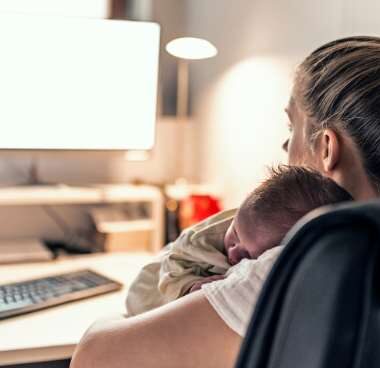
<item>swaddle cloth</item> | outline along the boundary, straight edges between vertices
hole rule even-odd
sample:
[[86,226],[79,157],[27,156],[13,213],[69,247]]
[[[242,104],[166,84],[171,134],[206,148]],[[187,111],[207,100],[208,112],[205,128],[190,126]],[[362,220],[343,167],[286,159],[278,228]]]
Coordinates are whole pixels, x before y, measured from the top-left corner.
[[179,237],[173,242],[168,244],[152,262],[143,267],[139,274],[130,287],[126,300],[127,316],[136,315],[163,305],[184,295],[196,281],[208,276],[225,274],[230,267],[224,252],[224,236],[236,213],[236,209],[223,211],[183,231]]

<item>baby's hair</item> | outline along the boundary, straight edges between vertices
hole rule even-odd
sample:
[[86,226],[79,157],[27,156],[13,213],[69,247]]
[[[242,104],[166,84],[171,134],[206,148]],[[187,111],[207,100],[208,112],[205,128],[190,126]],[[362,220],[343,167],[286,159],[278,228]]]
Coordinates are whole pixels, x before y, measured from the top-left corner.
[[290,228],[302,217],[312,210],[325,205],[354,200],[350,194],[331,179],[324,176],[314,170],[305,167],[281,165],[270,169],[270,176],[245,199],[239,210],[246,215],[248,215],[250,220],[261,229],[269,231],[273,234],[273,242],[280,242]]

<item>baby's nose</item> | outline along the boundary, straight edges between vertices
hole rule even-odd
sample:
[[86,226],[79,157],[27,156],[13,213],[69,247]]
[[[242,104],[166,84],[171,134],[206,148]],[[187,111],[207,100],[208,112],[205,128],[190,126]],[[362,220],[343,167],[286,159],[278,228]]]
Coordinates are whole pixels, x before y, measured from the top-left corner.
[[228,251],[228,260],[231,265],[234,265],[238,263],[243,259],[246,258],[250,258],[249,255],[249,253],[241,246],[237,244],[235,244],[235,245],[229,248]]

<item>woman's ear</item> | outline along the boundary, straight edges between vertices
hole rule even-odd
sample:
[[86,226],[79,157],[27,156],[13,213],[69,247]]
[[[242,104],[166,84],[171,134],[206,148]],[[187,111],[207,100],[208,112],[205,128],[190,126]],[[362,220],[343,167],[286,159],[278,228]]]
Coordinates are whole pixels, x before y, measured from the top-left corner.
[[328,173],[335,169],[339,162],[340,158],[340,145],[339,138],[337,134],[334,130],[330,129],[325,129],[322,133],[320,141],[320,147],[321,161],[324,172]]

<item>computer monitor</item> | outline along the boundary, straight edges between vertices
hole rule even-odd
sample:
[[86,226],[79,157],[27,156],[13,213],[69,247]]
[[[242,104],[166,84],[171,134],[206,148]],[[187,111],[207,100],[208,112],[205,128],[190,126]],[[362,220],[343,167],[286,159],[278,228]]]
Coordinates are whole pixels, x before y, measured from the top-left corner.
[[103,151],[149,150],[154,146],[156,114],[156,103],[159,49],[159,26],[155,23],[118,20],[92,19],[0,13],[0,150],[57,151]]

